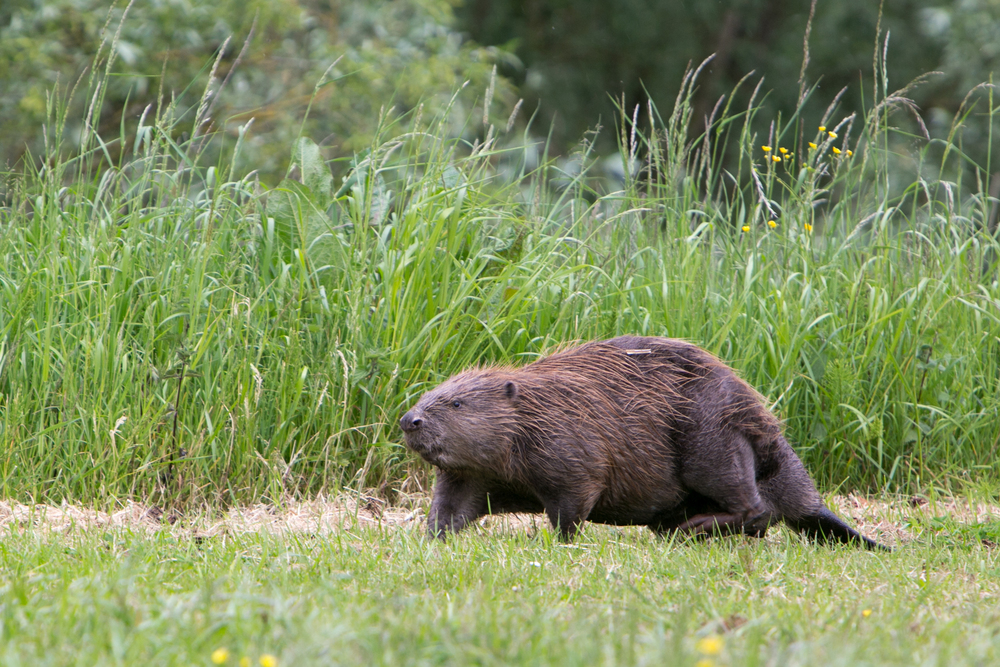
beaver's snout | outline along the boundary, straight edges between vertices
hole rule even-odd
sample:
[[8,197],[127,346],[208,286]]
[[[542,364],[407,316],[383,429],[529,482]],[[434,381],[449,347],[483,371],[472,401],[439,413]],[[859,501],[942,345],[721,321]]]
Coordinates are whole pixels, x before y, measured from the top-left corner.
[[414,410],[410,410],[400,419],[400,426],[403,431],[407,433],[411,433],[419,430],[423,422],[423,421]]

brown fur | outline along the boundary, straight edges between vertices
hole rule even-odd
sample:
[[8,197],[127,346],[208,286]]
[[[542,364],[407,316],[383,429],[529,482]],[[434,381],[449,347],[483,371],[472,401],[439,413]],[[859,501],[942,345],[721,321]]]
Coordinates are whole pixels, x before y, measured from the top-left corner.
[[758,394],[717,358],[692,344],[673,339],[622,337],[561,351],[524,367],[495,367],[463,371],[427,393],[400,420],[408,446],[439,469],[427,528],[434,536],[458,530],[485,513],[543,511],[568,540],[584,520],[623,525],[643,524],[658,532],[739,532],[762,537],[770,524],[779,519],[810,535],[881,546],[859,535],[826,509],[802,464],[782,435],[779,421],[764,407]]

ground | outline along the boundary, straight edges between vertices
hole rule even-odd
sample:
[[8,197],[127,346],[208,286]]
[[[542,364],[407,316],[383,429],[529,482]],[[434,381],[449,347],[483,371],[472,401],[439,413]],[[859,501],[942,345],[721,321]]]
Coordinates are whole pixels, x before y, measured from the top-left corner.
[[[119,527],[144,532],[166,531],[179,536],[205,537],[256,532],[318,534],[378,526],[412,531],[422,529],[429,498],[418,495],[406,497],[402,507],[387,506],[386,502],[369,494],[346,494],[336,497],[303,501],[287,500],[278,505],[261,504],[218,511],[204,509],[191,512],[171,511],[132,501],[125,502],[120,509],[108,512],[70,504],[58,506],[0,501],[0,535],[29,527],[60,533],[97,528]],[[1000,505],[967,499],[947,498],[930,502],[922,497],[875,499],[857,495],[829,496],[827,504],[860,532],[890,546],[905,545],[914,539],[913,522],[944,518],[961,524],[974,525],[1000,518]],[[521,515],[486,516],[476,524],[481,533],[521,531],[532,533],[549,524],[544,515]],[[611,529],[621,532],[645,532],[645,528],[619,528]],[[769,539],[778,540],[779,531],[772,530]]]
[[130,502],[109,513],[81,507],[0,503],[0,665],[211,665],[448,664],[619,665],[623,664],[734,665],[983,665],[1000,663],[1000,570],[998,505],[973,499],[832,497],[829,504],[862,532],[894,547],[892,554],[811,543],[784,529],[772,530],[764,541],[736,536],[698,541],[658,538],[646,529],[587,525],[572,544],[560,543],[541,516],[492,517],[445,543],[424,538],[425,495],[400,499],[403,507],[389,507],[365,493],[218,511],[177,513]]

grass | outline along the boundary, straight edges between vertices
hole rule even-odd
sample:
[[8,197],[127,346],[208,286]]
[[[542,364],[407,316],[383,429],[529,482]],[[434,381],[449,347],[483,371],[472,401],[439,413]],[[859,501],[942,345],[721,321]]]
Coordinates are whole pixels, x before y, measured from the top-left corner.
[[[294,145],[289,177],[272,188],[232,169],[249,125],[205,137],[203,118],[180,117],[166,101],[117,138],[86,134],[79,149],[65,149],[63,108],[52,98],[47,153],[5,180],[0,196],[0,499],[113,507],[131,498],[164,508],[169,518],[261,501],[276,505],[349,487],[398,500],[420,491],[430,472],[401,446],[396,420],[423,390],[471,363],[524,363],[565,342],[630,333],[688,338],[721,356],[763,393],[786,423],[790,440],[822,488],[915,493],[974,492],[993,503],[1000,478],[1000,294],[995,200],[985,190],[993,165],[972,165],[962,151],[962,124],[978,99],[979,111],[995,117],[991,89],[962,109],[946,137],[919,139],[898,121],[906,93],[878,96],[866,117],[839,117],[835,102],[822,118],[766,119],[725,99],[702,135],[692,129],[692,72],[668,117],[651,108],[624,113],[620,127],[623,180],[601,178],[587,142],[571,160],[533,162],[524,138],[492,125],[471,142],[453,138],[452,118],[387,117],[370,149],[333,174],[318,147],[304,137]],[[892,520],[914,537],[891,555],[813,546],[784,531],[763,542],[734,538],[691,543],[657,539],[644,531],[589,526],[572,545],[499,523],[440,544],[422,539],[419,525],[322,531],[199,534],[184,523],[154,532],[131,528],[12,525],[0,538],[0,663],[6,665],[207,664],[274,655],[279,664],[642,664],[739,665],[994,664],[999,657],[997,527],[914,510]],[[111,62],[83,88],[98,110]],[[213,140],[228,160],[207,165],[204,147]]]
[[4,665],[210,665],[213,652],[224,647],[233,666],[242,657],[276,656],[279,665],[346,664],[525,664],[832,665],[993,664],[1000,656],[999,616],[993,601],[1000,592],[1000,563],[995,546],[939,510],[913,510],[896,517],[914,538],[891,554],[873,554],[846,547],[817,547],[782,529],[763,541],[735,537],[685,543],[659,539],[646,531],[589,525],[573,545],[561,544],[547,528],[526,531],[498,522],[443,543],[424,540],[418,525],[365,528],[351,522],[322,535],[315,528],[286,534],[224,532],[195,539],[184,521],[154,533],[135,527],[71,527],[63,533],[48,532],[45,524],[12,526],[0,542],[0,660]]
[[[178,118],[171,103],[147,110],[134,133],[108,139],[88,133],[78,151],[63,147],[61,107],[53,100],[49,152],[17,174],[9,174],[0,217],[0,496],[25,500],[106,503],[141,497],[176,506],[305,497],[343,487],[376,488],[389,497],[428,481],[429,471],[401,447],[397,418],[425,389],[471,363],[525,363],[561,343],[630,333],[688,338],[721,356],[767,397],[821,488],[918,491],[959,488],[973,479],[997,480],[1000,436],[1000,312],[994,202],[982,189],[992,166],[972,166],[961,151],[962,113],[947,138],[920,142],[891,125],[903,94],[878,98],[866,118],[839,118],[834,104],[823,118],[764,119],[727,101],[713,112],[709,131],[689,141],[693,72],[667,118],[653,108],[623,115],[620,134],[624,181],[599,180],[586,142],[565,170],[550,161],[533,168],[515,133],[492,127],[473,143],[451,138],[451,118],[385,118],[377,140],[335,179],[316,145],[304,137],[294,147],[289,177],[273,188],[231,169],[249,126],[214,136],[199,136],[204,118]],[[208,141],[220,142],[229,162],[202,164]],[[105,81],[96,75],[86,94],[98,101]],[[992,118],[992,96],[979,100]]]

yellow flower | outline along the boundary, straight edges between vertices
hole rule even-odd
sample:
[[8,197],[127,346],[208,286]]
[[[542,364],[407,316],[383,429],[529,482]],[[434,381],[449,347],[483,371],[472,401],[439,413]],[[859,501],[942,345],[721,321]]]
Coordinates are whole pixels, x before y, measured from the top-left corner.
[[817,148],[817,144],[812,142],[809,142],[808,144],[809,148],[814,150]]
[[868,618],[872,613],[872,609],[866,609],[862,611],[862,615],[864,618]]
[[767,225],[772,229],[773,229],[777,227],[777,223],[773,220],[768,220]]
[[853,154],[854,153],[850,150],[847,150],[846,152],[848,157],[851,157]]
[[820,125],[818,129],[819,129],[820,132],[822,132],[826,131],[826,126],[824,125]]
[[744,233],[746,233],[750,231],[750,227],[747,225],[745,225],[741,228]]
[[764,145],[766,146],[762,146],[762,150],[765,152],[769,152],[773,149],[772,148],[771,146]]
[[814,227],[810,224],[809,223],[805,223],[804,228],[806,232],[811,232],[813,228]]
[[780,147],[779,150],[780,153],[785,154],[788,152],[786,148],[782,147]]
[[777,163],[781,162],[782,160],[779,156],[775,155],[776,156],[772,156],[772,160]]
[[239,663],[240,667],[251,667],[251,661],[249,657],[245,656],[244,655],[241,659],[240,657]]
[[271,654],[263,654],[259,660],[261,667],[277,667],[278,662],[276,657]]
[[224,647],[220,647],[215,650],[211,655],[211,660],[213,664],[218,665],[223,664],[227,662],[230,654],[228,650]]
[[830,139],[836,139],[838,135],[835,132],[831,131],[829,132],[828,133],[828,137],[829,135]]
[[718,655],[723,650],[723,638],[717,635],[710,635],[698,640],[695,646],[696,650],[701,653],[706,655],[713,656]]
[[833,146],[832,151],[835,155],[839,155],[841,154],[841,150],[838,148]]

